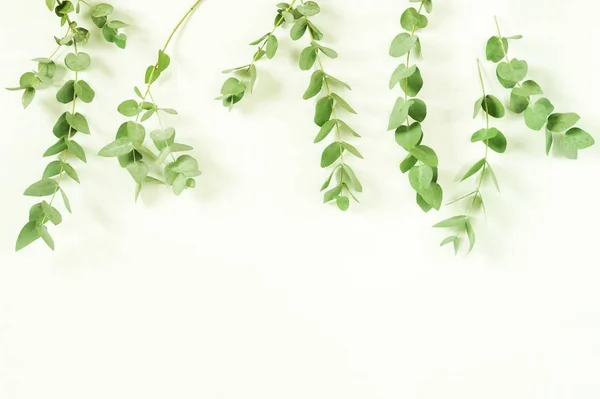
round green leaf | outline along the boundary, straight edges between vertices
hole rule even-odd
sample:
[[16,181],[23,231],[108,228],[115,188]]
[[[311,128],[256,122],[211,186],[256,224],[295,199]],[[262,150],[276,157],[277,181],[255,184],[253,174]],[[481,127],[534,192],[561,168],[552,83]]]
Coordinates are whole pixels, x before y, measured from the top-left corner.
[[77,72],[85,70],[91,65],[91,58],[87,53],[81,52],[77,54],[71,53],[66,56],[65,61],[66,66],[71,70]]
[[428,25],[428,18],[424,15],[420,14],[415,8],[411,7],[404,11],[401,17],[400,21],[402,28],[410,32],[413,32],[419,29],[424,28]]
[[390,47],[389,54],[393,57],[401,57],[405,55],[412,50],[415,45],[417,38],[407,33],[401,33],[394,38]]
[[505,110],[503,105],[501,101],[496,97],[492,95],[486,95],[482,103],[483,110],[491,116],[497,118],[502,118],[505,114]]
[[576,150],[580,150],[585,149],[594,145],[595,144],[595,140],[590,134],[579,128],[572,128],[567,131],[563,137],[563,145],[568,149]]
[[548,130],[552,132],[562,132],[572,127],[580,120],[580,116],[575,113],[556,113],[552,114],[548,117],[547,126]]
[[505,57],[508,50],[508,40],[505,38],[499,38],[498,36],[494,36],[489,39],[486,46],[486,56],[487,60],[496,63],[500,61]]

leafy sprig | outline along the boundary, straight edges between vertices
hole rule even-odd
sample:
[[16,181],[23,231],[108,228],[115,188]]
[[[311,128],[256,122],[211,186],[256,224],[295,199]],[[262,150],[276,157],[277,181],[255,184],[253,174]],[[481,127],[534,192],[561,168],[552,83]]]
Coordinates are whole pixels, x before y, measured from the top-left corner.
[[281,3],[277,4],[277,11],[274,22],[274,26],[270,32],[268,32],[256,40],[250,43],[250,46],[256,46],[257,48],[250,63],[245,65],[223,71],[224,74],[233,74],[223,84],[221,90],[221,95],[216,99],[222,101],[224,106],[231,108],[237,103],[241,101],[247,93],[252,94],[258,74],[256,62],[266,57],[270,59],[274,58],[279,48],[279,40],[275,34],[279,27],[286,23],[293,23],[301,16],[294,6],[297,0],[293,0],[289,3]]
[[348,135],[359,137],[361,136],[344,121],[338,117],[337,113],[340,109],[350,113],[357,114],[350,104],[334,91],[335,86],[351,89],[349,85],[330,75],[325,72],[321,55],[334,59],[338,57],[337,51],[319,44],[324,35],[309,18],[320,13],[320,7],[315,1],[302,2],[296,9],[297,13],[301,15],[296,21],[291,30],[291,38],[296,41],[302,38],[308,32],[310,39],[310,44],[301,53],[299,63],[300,69],[307,71],[315,68],[310,80],[310,84],[303,97],[306,101],[324,92],[324,94],[316,103],[314,123],[321,128],[314,141],[316,144],[327,138],[331,133],[335,131],[335,141],[327,146],[322,153],[321,162],[321,168],[334,167],[320,191],[327,191],[335,177],[335,186],[324,193],[324,203],[335,201],[340,210],[345,211],[349,209],[351,198],[358,202],[355,193],[361,193],[363,189],[362,185],[354,171],[346,161],[344,156],[346,152],[362,159],[362,154],[352,145],[344,140],[343,136]]
[[476,188],[472,191],[449,204],[464,201],[469,202],[467,213],[449,218],[438,223],[433,227],[452,229],[454,233],[442,241],[441,246],[452,243],[456,254],[458,252],[462,235],[466,235],[469,242],[469,253],[475,245],[476,235],[473,226],[473,212],[481,208],[485,214],[485,206],[481,189],[486,180],[491,180],[499,192],[500,190],[496,175],[489,161],[489,148],[498,153],[505,153],[507,146],[507,140],[503,133],[490,125],[490,116],[499,119],[504,117],[505,113],[504,107],[499,99],[492,95],[486,94],[486,91],[480,64],[478,59],[477,63],[480,82],[483,96],[475,102],[474,119],[483,111],[485,116],[485,128],[479,130],[472,135],[471,142],[476,143],[483,142],[485,149],[484,157],[473,164],[460,181],[463,182],[473,177],[477,179]]
[[422,122],[427,118],[427,107],[425,102],[417,97],[423,86],[423,78],[417,65],[411,65],[411,57],[414,51],[417,55],[421,55],[421,44],[416,32],[428,26],[428,18],[423,12],[432,13],[432,0],[410,0],[421,4],[418,9],[411,7],[404,11],[400,19],[400,23],[405,32],[401,33],[394,38],[390,47],[389,55],[396,58],[405,57],[405,61],[398,66],[391,76],[389,86],[391,90],[398,84],[405,94],[397,98],[389,119],[388,130],[394,130],[396,142],[409,153],[399,166],[402,173],[408,173],[410,184],[417,194],[416,201],[423,211],[427,212],[433,209],[439,210],[443,200],[443,189],[438,183],[438,157],[435,151],[431,148],[422,144],[423,136]]
[[54,251],[55,243],[47,227],[49,222],[55,225],[60,224],[63,219],[61,213],[55,206],[55,201],[59,192],[67,212],[71,212],[71,206],[63,185],[67,177],[79,183],[78,173],[70,162],[74,158],[87,163],[86,153],[82,147],[74,138],[77,133],[90,134],[90,128],[86,117],[76,109],[80,103],[91,103],[95,97],[95,90],[79,75],[91,66],[92,60],[89,54],[80,50],[88,41],[90,37],[89,30],[79,25],[71,16],[80,12],[80,3],[89,4],[81,0],[75,5],[70,1],[45,0],[47,7],[59,17],[61,26],[67,26],[67,31],[63,37],[54,39],[58,46],[48,58],[36,58],[37,71],[27,72],[20,77],[19,87],[9,90],[23,90],[22,103],[25,108],[30,105],[39,89],[56,84],[55,78],[58,65],[54,60],[61,49],[66,46],[73,49],[64,57],[64,66],[73,73],[73,78],[65,82],[56,94],[56,99],[59,103],[70,106],[69,110],[61,114],[53,128],[53,133],[58,141],[47,149],[43,157],[57,156],[46,167],[40,180],[32,184],[25,190],[24,195],[39,198],[49,198],[33,205],[29,213],[29,220],[21,230],[16,243],[16,251],[21,250],[41,238]]
[[525,124],[534,131],[539,131],[545,127],[546,154],[548,155],[554,145],[558,144],[565,155],[571,158],[577,158],[578,151],[588,148],[595,144],[593,137],[581,128],[575,126],[580,119],[578,113],[554,113],[555,107],[546,97],[540,97],[534,102],[534,97],[543,95],[543,91],[538,83],[533,80],[525,80],[528,73],[528,65],[526,61],[514,58],[510,59],[508,54],[510,40],[522,39],[521,35],[506,37],[502,35],[497,17],[495,19],[497,34],[489,39],[486,46],[486,59],[494,63],[498,63],[496,73],[499,82],[506,88],[511,90],[509,109],[515,113],[524,115]]
[[[151,167],[156,167],[160,169],[165,182],[170,186],[175,194],[180,195],[186,188],[195,188],[196,182],[194,178],[200,175],[198,161],[190,155],[180,155],[176,158],[174,154],[194,150],[191,146],[175,142],[176,132],[174,128],[165,126],[160,113],[171,114],[178,114],[174,109],[158,107],[152,92],[153,85],[171,64],[171,59],[166,51],[175,34],[202,1],[197,0],[175,27],[171,33],[163,48],[158,51],[158,59],[156,63],[148,67],[145,74],[145,80],[146,87],[143,92],[136,86],[133,91],[140,100],[132,99],[122,102],[118,107],[118,112],[127,117],[136,119],[123,123],[118,129],[115,140],[101,149],[99,155],[105,157],[116,157],[122,167],[128,171],[136,183],[135,198],[137,200],[145,184],[164,184],[163,180],[150,176]],[[153,116],[156,116],[160,128],[150,132],[149,136],[158,154],[144,144],[147,138],[146,129],[143,124]]]

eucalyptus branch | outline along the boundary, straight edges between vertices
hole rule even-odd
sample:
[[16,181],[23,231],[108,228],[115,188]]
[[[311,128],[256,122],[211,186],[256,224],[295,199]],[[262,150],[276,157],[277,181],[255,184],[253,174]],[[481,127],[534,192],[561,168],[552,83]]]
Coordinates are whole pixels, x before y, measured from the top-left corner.
[[[146,87],[143,93],[138,87],[134,87],[134,92],[140,100],[133,99],[122,102],[118,107],[118,112],[127,117],[136,117],[134,121],[125,122],[119,127],[115,140],[100,150],[99,155],[105,157],[116,157],[123,168],[127,169],[136,183],[135,197],[136,202],[145,183],[164,184],[162,180],[150,176],[150,167],[155,166],[160,168],[167,184],[171,186],[175,194],[179,195],[187,188],[193,188],[197,185],[194,178],[200,175],[198,161],[190,155],[182,155],[176,158],[173,154],[193,150],[191,146],[175,142],[176,131],[172,128],[165,128],[160,113],[173,114],[178,114],[174,109],[158,107],[152,92],[153,85],[171,64],[171,58],[166,52],[169,45],[174,36],[182,25],[199,5],[202,0],[197,0],[181,19],[172,31],[163,48],[158,51],[158,61],[146,69],[145,80]],[[159,155],[145,145],[146,137],[146,129],[143,123],[148,120],[156,114],[160,129],[151,131],[150,137]],[[166,162],[169,156],[173,162]]]
[[528,73],[528,65],[526,61],[514,58],[510,59],[508,55],[509,41],[521,39],[521,35],[503,37],[497,18],[495,18],[497,34],[489,39],[486,46],[486,59],[497,64],[496,75],[499,82],[506,88],[511,90],[509,109],[516,114],[524,114],[525,124],[534,131],[539,131],[545,127],[546,154],[548,155],[554,145],[558,145],[566,157],[577,158],[578,151],[588,148],[595,144],[593,137],[585,131],[575,126],[580,119],[579,115],[575,113],[554,113],[555,107],[546,97],[540,97],[533,103],[533,97],[544,95],[539,83],[532,80],[525,80]]
[[[80,51],[80,46],[86,45],[90,37],[89,31],[73,20],[71,15],[80,13],[79,1],[75,7],[71,1],[46,0],[46,6],[59,17],[61,26],[67,26],[67,31],[62,38],[54,38],[58,46],[48,58],[38,58],[34,60],[38,63],[37,71],[28,72],[21,76],[19,87],[11,90],[24,90],[22,102],[25,108],[30,104],[39,88],[55,84],[55,76],[57,65],[53,60],[63,47],[72,47],[73,51],[66,55],[63,62],[67,68],[74,73],[74,77],[63,84],[56,94],[56,99],[60,104],[70,105],[70,110],[61,114],[52,131],[59,140],[45,151],[44,157],[57,156],[56,160],[49,162],[42,175],[42,179],[26,188],[24,195],[34,197],[51,197],[48,201],[43,201],[34,205],[30,211],[29,220],[22,229],[17,239],[16,250],[20,250],[41,238],[53,250],[55,244],[46,226],[49,221],[56,226],[62,222],[62,215],[54,206],[59,191],[65,207],[71,213],[71,206],[63,185],[66,176],[79,183],[78,174],[69,161],[72,156],[86,163],[87,159],[84,149],[73,138],[77,133],[90,134],[89,124],[85,116],[77,111],[77,106],[80,102],[91,103],[95,97],[95,92],[87,82],[80,78],[80,73],[87,70],[91,65],[91,56],[87,53]],[[100,9],[107,17],[112,11],[112,7],[102,3],[94,8],[94,12]]]
[[438,156],[432,148],[422,145],[423,137],[422,123],[427,115],[427,107],[423,100],[416,98],[423,86],[423,78],[417,65],[411,65],[411,56],[413,51],[419,56],[421,52],[421,44],[416,32],[428,26],[428,18],[423,12],[432,13],[432,0],[410,0],[421,3],[418,9],[411,7],[404,11],[400,20],[401,26],[405,31],[394,38],[390,47],[389,55],[396,58],[405,57],[405,62],[401,63],[392,74],[389,85],[391,90],[398,84],[405,94],[397,98],[389,120],[388,131],[395,130],[395,141],[410,154],[400,163],[400,172],[409,174],[409,182],[417,194],[417,203],[423,211],[427,212],[433,209],[439,210],[443,200],[443,189],[437,182],[438,178]]
[[302,51],[299,62],[300,69],[307,71],[315,67],[309,86],[304,95],[303,99],[310,99],[324,91],[324,95],[316,103],[314,123],[321,128],[314,141],[318,143],[328,137],[335,130],[335,141],[326,147],[322,154],[321,161],[321,168],[335,166],[320,191],[330,188],[335,174],[336,186],[324,193],[324,203],[335,201],[339,209],[345,212],[349,207],[351,198],[358,202],[354,192],[361,193],[363,188],[353,169],[345,162],[344,155],[346,151],[355,156],[362,159],[362,154],[353,146],[343,139],[344,133],[348,133],[353,136],[360,137],[358,133],[337,116],[337,111],[341,109],[356,115],[356,113],[346,100],[334,92],[334,85],[341,86],[350,90],[350,86],[325,72],[321,55],[334,59],[338,57],[337,52],[320,44],[323,37],[322,33],[309,18],[316,15],[321,11],[317,2],[300,0],[301,4],[295,11],[302,16],[296,20],[291,30],[291,38],[296,41],[303,37],[308,30],[311,44]]
[[505,116],[504,106],[495,96],[487,95],[480,64],[478,59],[477,64],[482,93],[482,97],[477,100],[475,104],[474,119],[483,110],[485,117],[485,128],[474,133],[471,138],[472,143],[484,142],[485,148],[484,157],[475,163],[462,178],[461,183],[474,176],[478,176],[475,190],[450,203],[451,204],[462,201],[468,200],[469,204],[466,214],[459,215],[445,220],[435,225],[436,228],[451,228],[455,233],[442,241],[441,246],[452,243],[456,254],[458,253],[462,233],[467,236],[469,243],[469,253],[475,245],[476,236],[473,226],[473,212],[481,208],[485,214],[485,206],[481,189],[485,180],[489,178],[500,192],[496,176],[488,159],[489,148],[498,153],[505,153],[507,146],[507,140],[503,133],[496,128],[490,126],[490,116],[499,119]]
[[286,23],[293,23],[301,16],[294,7],[297,0],[292,0],[291,3],[281,3],[277,4],[277,13],[274,22],[274,26],[271,31],[265,34],[258,39],[250,43],[250,46],[258,46],[250,63],[242,66],[230,69],[224,70],[222,74],[233,74],[234,76],[229,77],[224,83],[221,89],[221,96],[217,97],[217,100],[222,100],[224,106],[231,108],[237,103],[241,101],[247,93],[252,94],[254,88],[258,73],[255,63],[266,56],[269,59],[274,58],[279,48],[279,42],[275,34],[279,27]]

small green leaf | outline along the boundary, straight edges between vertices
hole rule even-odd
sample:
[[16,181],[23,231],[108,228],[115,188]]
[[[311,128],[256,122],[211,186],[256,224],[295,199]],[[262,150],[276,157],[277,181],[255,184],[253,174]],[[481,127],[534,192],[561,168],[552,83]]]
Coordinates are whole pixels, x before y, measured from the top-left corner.
[[547,126],[548,130],[558,133],[566,130],[572,127],[580,120],[580,116],[575,113],[556,113],[552,114],[548,117]]
[[491,139],[497,136],[500,132],[498,129],[494,128],[491,128],[487,129],[481,129],[473,134],[471,138],[471,142],[475,143],[476,142]]
[[95,6],[92,11],[92,16],[96,18],[105,17],[113,13],[114,9],[114,7],[109,4],[105,3],[102,3]]
[[503,105],[501,101],[496,97],[492,95],[486,95],[482,103],[482,107],[484,111],[494,118],[502,118],[505,114],[505,110]]
[[124,137],[118,139],[101,149],[98,155],[104,157],[116,157],[125,155],[131,152],[134,148],[133,144],[129,137]]
[[438,158],[434,150],[426,146],[422,145],[419,145],[410,149],[410,153],[420,161],[426,165],[433,167],[438,167]]
[[274,58],[277,52],[279,46],[277,37],[274,35],[270,35],[268,41],[267,39],[266,52],[266,56],[270,59]]
[[85,163],[87,161],[86,157],[85,152],[83,149],[76,141],[72,140],[68,140],[67,142],[67,146],[71,154]]
[[417,40],[415,36],[411,36],[410,34],[406,33],[401,33],[394,38],[391,44],[389,52],[390,56],[397,58],[405,55],[413,49]]
[[24,109],[26,109],[32,102],[35,97],[36,91],[36,89],[32,88],[26,88],[22,96],[22,104]]
[[336,199],[336,204],[340,210],[344,211],[344,212],[348,210],[349,208],[350,202],[348,197],[344,196],[338,196]]
[[459,215],[442,221],[433,226],[435,228],[463,228],[468,221],[468,217],[465,215]]
[[322,89],[324,81],[325,76],[323,70],[316,70],[311,77],[310,84],[303,97],[306,100],[311,98],[317,95]]
[[400,20],[402,28],[410,32],[413,32],[423,28],[427,27],[428,23],[428,18],[424,15],[420,14],[415,8],[411,7],[404,11],[402,15]]
[[485,143],[489,148],[498,153],[503,153],[506,151],[507,145],[507,140],[505,136],[500,132],[499,132],[492,138],[487,140]]
[[310,70],[313,66],[316,61],[317,57],[317,51],[313,46],[309,46],[302,51],[300,56],[299,65],[301,70]]
[[337,124],[337,120],[330,120],[325,123],[322,126],[319,132],[314,141],[314,143],[318,143],[320,142],[328,136],[336,125]]
[[40,236],[37,230],[37,222],[28,222],[22,229],[17,239],[16,246],[16,251],[20,251],[34,242],[40,238]]
[[508,51],[508,40],[505,38],[501,38],[497,36],[492,36],[488,41],[486,47],[486,59],[495,63],[497,63],[503,59]]
[[91,103],[95,97],[95,93],[88,83],[80,79],[75,86],[75,93],[78,98],[82,101],[86,103]]
[[59,186],[55,180],[47,178],[45,178],[33,184],[26,189],[24,193],[25,196],[39,197],[43,197],[53,195],[57,191]]
[[578,150],[582,150],[590,147],[595,144],[595,140],[590,134],[579,128],[572,128],[567,131],[563,137],[563,144],[567,149]]
[[480,170],[483,168],[486,163],[486,159],[484,158],[474,164],[467,172],[460,181],[462,182],[466,180],[470,177],[474,175]]
[[68,68],[73,71],[78,72],[88,69],[91,64],[91,58],[87,53],[81,52],[77,54],[73,53],[68,54],[65,59],[65,63]]
[[396,129],[405,123],[408,117],[411,101],[405,101],[404,97],[398,97],[396,101],[389,119],[388,130],[394,130]]
[[57,209],[53,207],[45,201],[44,201],[40,204],[42,204],[42,210],[44,214],[46,219],[51,222],[55,225],[59,225],[62,221],[62,217],[60,213]]
[[514,94],[519,96],[526,97],[543,94],[542,90],[538,83],[532,80],[528,80],[522,83],[521,87],[517,87],[512,90]]
[[519,114],[525,111],[528,107],[530,103],[530,100],[528,96],[521,96],[516,93],[517,88],[512,90],[510,97],[509,108],[512,112]]
[[407,150],[409,150],[415,147],[421,142],[423,135],[421,124],[416,122],[408,126],[404,125],[400,126],[396,129],[395,136],[396,142],[402,147]]
[[341,142],[341,145],[344,149],[352,154],[357,157],[361,159],[363,159],[363,157],[361,153],[353,146],[346,142]]
[[465,224],[465,230],[466,230],[470,245],[469,251],[470,253],[473,249],[476,241],[476,237],[475,232],[469,219],[468,221],[468,218]]
[[400,169],[402,173],[406,173],[414,167],[418,161],[418,159],[413,156],[409,154],[401,163],[400,165]]
[[415,72],[409,77],[400,81],[400,86],[406,95],[413,97],[417,96],[423,87],[423,81],[420,70],[417,66]]
[[392,75],[389,82],[389,88],[392,89],[403,80],[411,76],[415,73],[416,69],[416,65],[412,65],[411,67],[407,68],[405,64],[400,64],[395,70]]
[[324,125],[328,121],[330,120],[332,114],[334,101],[332,97],[327,96],[320,99],[316,104],[315,114],[314,121],[316,125],[320,127]]
[[554,107],[548,99],[544,98],[539,98],[535,104],[531,105],[526,109],[524,114],[525,122],[528,127],[533,130],[538,131],[547,123],[548,117],[553,113]]
[[321,160],[321,167],[324,168],[330,166],[340,158],[344,150],[344,148],[340,142],[335,142],[327,146],[323,152]]
[[429,188],[433,181],[434,176],[433,171],[431,167],[427,165],[420,165],[412,168],[409,172],[409,181],[411,185],[415,191],[420,192]]
[[63,86],[57,93],[56,98],[59,103],[67,104],[73,101],[75,97],[75,80],[68,80]]
[[118,112],[125,116],[130,117],[137,116],[142,110],[142,109],[137,101],[133,100],[129,100],[122,102],[118,107]]
[[66,121],[70,127],[76,131],[86,134],[90,134],[90,131],[88,123],[85,117],[80,113],[70,114],[72,113],[66,113],[65,116]]
[[356,112],[349,104],[349,103],[338,95],[332,92],[331,96],[334,100],[336,105],[338,105],[343,109],[353,114],[356,114]]
[[458,252],[460,243],[460,240],[458,236],[450,236],[441,242],[440,246],[442,247],[450,243],[452,243],[454,248],[455,254],[455,256]]
[[519,82],[523,80],[526,76],[528,72],[528,66],[526,61],[522,61],[514,59],[509,62],[511,63],[503,62],[498,64],[497,71],[497,76],[502,85],[507,88],[512,88]]
[[409,116],[413,119],[418,122],[423,122],[427,115],[427,108],[425,102],[419,99],[413,98],[415,99],[411,99],[411,104],[409,110]]

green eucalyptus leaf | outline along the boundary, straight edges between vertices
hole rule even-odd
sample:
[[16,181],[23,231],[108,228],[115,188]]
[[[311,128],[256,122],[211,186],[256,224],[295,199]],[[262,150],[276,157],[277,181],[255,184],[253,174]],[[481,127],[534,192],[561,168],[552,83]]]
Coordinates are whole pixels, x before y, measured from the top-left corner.
[[531,105],[525,110],[524,114],[525,122],[528,127],[533,130],[538,131],[545,125],[549,117],[554,110],[554,106],[547,98],[541,98],[536,101],[536,103]]
[[409,33],[404,32],[396,36],[393,40],[390,47],[389,51],[389,55],[396,58],[404,56],[408,53],[414,48],[417,38]]
[[582,150],[590,147],[594,145],[595,141],[593,137],[588,133],[581,129],[576,127],[568,130],[563,137],[562,142],[563,146],[568,149],[575,150]]
[[24,193],[25,196],[40,197],[50,196],[54,194],[59,188],[58,184],[55,180],[47,178],[43,178],[43,179],[33,184],[26,189]]
[[549,116],[547,122],[547,129],[552,132],[562,132],[572,127],[580,120],[580,116],[575,113],[556,113]]
[[73,71],[78,72],[88,69],[91,64],[91,58],[87,53],[81,52],[76,54],[72,53],[68,54],[65,58],[65,63],[68,68]]
[[504,58],[505,58],[508,51],[508,41],[506,38],[502,38],[495,36],[489,39],[486,46],[486,59],[495,63],[499,62]]
[[401,17],[401,26],[406,30],[413,33],[417,30],[427,27],[428,23],[428,18],[424,15],[420,14],[415,8],[412,7],[405,10]]

